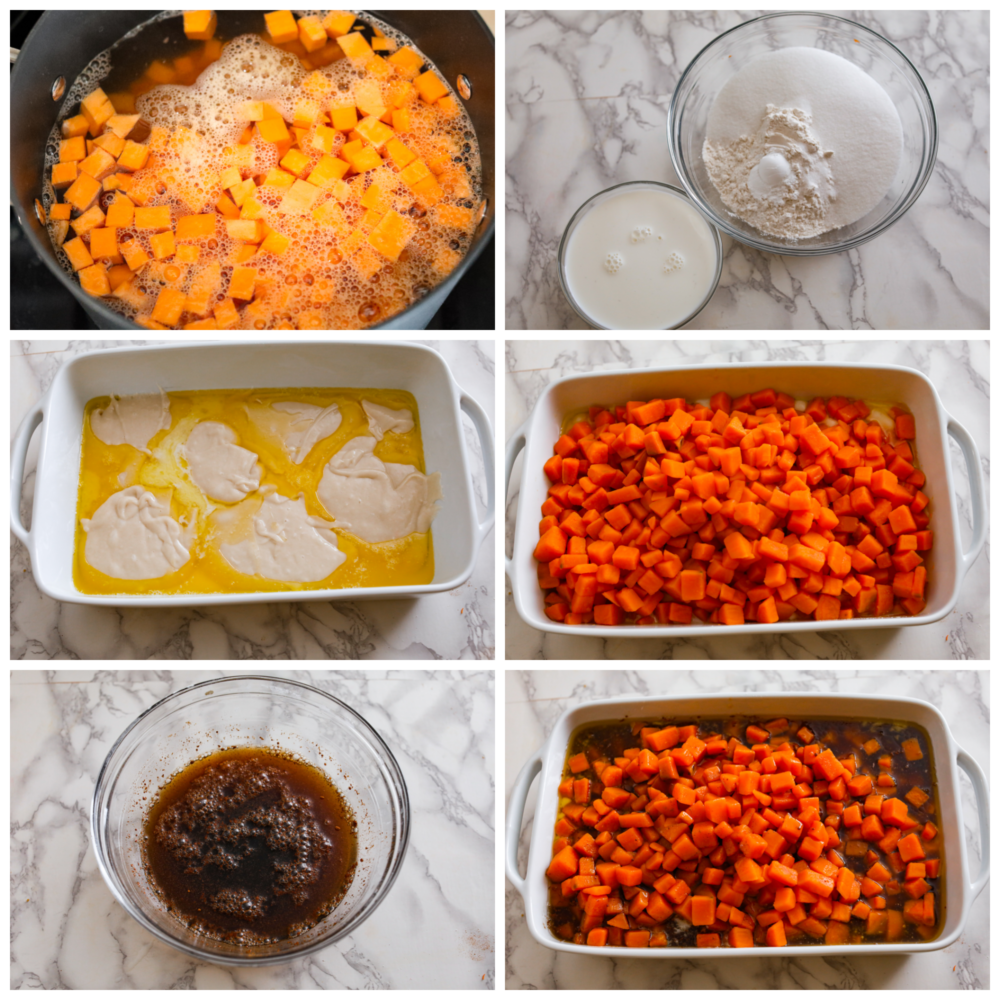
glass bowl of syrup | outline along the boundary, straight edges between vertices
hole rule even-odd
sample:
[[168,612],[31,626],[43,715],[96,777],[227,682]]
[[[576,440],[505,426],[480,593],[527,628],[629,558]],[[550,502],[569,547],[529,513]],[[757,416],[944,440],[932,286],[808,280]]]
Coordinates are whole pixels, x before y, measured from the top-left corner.
[[410,815],[406,784],[390,749],[374,729],[347,704],[315,687],[279,677],[235,676],[198,683],[168,696],[139,716],[114,744],[100,772],[92,805],[91,830],[99,868],[111,892],[132,917],[163,942],[198,958],[224,964],[253,966],[283,963],[320,949],[354,931],[381,904],[399,872],[408,842]]

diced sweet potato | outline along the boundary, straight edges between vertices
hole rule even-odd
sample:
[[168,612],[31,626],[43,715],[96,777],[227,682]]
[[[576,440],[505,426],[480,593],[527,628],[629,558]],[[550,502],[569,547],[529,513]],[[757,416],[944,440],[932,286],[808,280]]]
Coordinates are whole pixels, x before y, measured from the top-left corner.
[[82,289],[92,296],[105,296],[111,293],[110,285],[105,267],[101,264],[96,264],[78,271],[78,276]]
[[247,178],[230,189],[230,195],[236,206],[241,207],[245,201],[256,193],[256,186],[252,178]]
[[89,133],[95,137],[101,133],[109,119],[117,113],[101,88],[97,88],[86,97],[81,103],[81,114],[87,119]]
[[171,217],[169,206],[157,206],[155,207],[139,207],[135,209],[134,220],[136,229],[167,230],[172,228]]
[[96,260],[107,260],[118,256],[117,229],[113,228],[100,228],[91,230],[90,237],[90,254]]
[[214,37],[217,26],[217,16],[215,11],[184,11],[184,30],[187,37],[194,40],[208,41]]
[[309,159],[301,150],[293,148],[288,151],[280,161],[280,166],[291,174],[297,177],[304,177],[309,167]]
[[54,189],[59,190],[67,188],[77,179],[78,173],[77,163],[74,161],[69,162],[59,163],[53,166],[50,180]]
[[322,25],[330,39],[336,39],[349,33],[355,22],[355,16],[352,12],[338,11],[331,11],[323,18]]
[[410,129],[410,120],[409,109],[394,109],[392,112],[392,126],[397,133],[402,132],[408,132]]
[[465,230],[469,228],[473,219],[473,209],[450,205],[438,205],[434,212],[434,218],[440,225]]
[[177,219],[176,230],[176,239],[208,239],[216,236],[216,213],[204,213],[203,214],[184,216]]
[[225,223],[227,232],[231,239],[252,243],[258,243],[263,239],[262,224],[259,220],[231,220],[227,219]]
[[[138,131],[142,116],[136,114],[130,115],[114,115],[107,122],[107,132],[125,140],[132,138],[136,141],[146,136],[138,137],[133,133]],[[148,127],[144,130],[148,133]]]
[[254,286],[257,275],[257,268],[235,267],[230,282],[228,293],[231,298],[247,301],[252,300],[254,293]]
[[120,245],[120,250],[125,262],[132,272],[136,272],[142,268],[151,258],[136,239]]
[[[125,140],[109,131],[105,131],[101,136],[97,137],[94,141],[94,146],[103,150],[114,159],[120,155],[124,148]],[[114,165],[113,170],[117,168],[117,164]]]
[[62,248],[66,254],[74,271],[79,271],[94,264],[94,260],[89,252],[88,247],[80,237],[77,237],[72,240],[64,243]]
[[164,260],[174,255],[175,249],[175,242],[174,233],[170,231],[166,231],[155,235],[150,238],[150,244],[153,255],[157,260]]
[[298,23],[298,38],[307,52],[314,52],[324,47],[327,42],[327,34],[318,17],[312,16],[301,17]]
[[311,184],[320,188],[330,188],[334,182],[341,180],[350,168],[348,162],[332,156],[324,155],[306,180]]
[[60,127],[61,135],[66,139],[77,137],[83,137],[87,134],[89,127],[88,120],[84,115],[80,114],[69,118],[63,121]]
[[380,118],[386,111],[385,101],[383,97],[381,87],[377,80],[365,78],[354,83],[353,94],[356,107],[366,116],[370,115]]
[[311,211],[316,201],[322,192],[318,187],[302,180],[296,180],[284,196],[278,208],[279,214],[294,215],[304,215]]
[[350,142],[343,147],[342,154],[347,161],[358,174],[380,167],[383,161],[373,147],[363,145],[360,140]]
[[70,221],[72,214],[72,206],[64,203],[59,203],[51,206],[49,212],[49,217],[50,221]]
[[86,157],[86,140],[81,136],[60,140],[59,163],[83,161]]
[[78,236],[82,236],[93,230],[104,226],[106,221],[104,212],[96,204],[70,223]]
[[358,122],[356,106],[352,105],[348,107],[337,107],[330,110],[331,121],[333,129],[339,131],[348,132],[354,129]]
[[429,70],[414,78],[414,86],[423,100],[429,104],[433,103],[448,94],[448,89],[433,70]]
[[260,252],[269,252],[277,256],[283,255],[287,250],[290,244],[290,238],[272,230],[260,245]]
[[214,315],[220,329],[230,329],[236,327],[239,322],[239,315],[231,298],[226,298],[222,302],[215,306]]
[[372,231],[368,237],[368,242],[381,254],[392,261],[396,261],[412,235],[414,225],[394,210],[390,209]]
[[274,44],[279,45],[298,40],[298,28],[294,16],[290,10],[269,12],[265,14],[266,26],[271,40]]
[[119,167],[130,172],[138,171],[145,166],[149,155],[149,147],[138,143],[132,140],[126,140],[125,146],[117,161]]
[[159,294],[154,308],[151,315],[152,320],[166,327],[175,327],[179,322],[186,303],[186,295],[177,289],[168,286],[162,289]]
[[406,145],[396,138],[390,138],[386,144],[386,152],[392,160],[401,171],[416,159],[416,155]]
[[375,147],[380,147],[395,136],[393,130],[376,117],[369,115],[357,124],[356,131],[368,142]]
[[363,67],[373,58],[374,54],[368,43],[360,32],[353,32],[338,37],[336,40],[344,54],[355,66]]
[[131,281],[132,273],[128,266],[124,264],[116,264],[108,269],[107,276],[111,292],[113,293],[124,283]]
[[387,61],[402,75],[407,79],[414,79],[424,64],[424,59],[409,46],[404,45],[396,52],[389,56]]
[[290,141],[291,137],[283,120],[280,118],[267,118],[257,123],[257,129],[262,139],[268,142],[279,143]]
[[80,174],[75,181],[67,190],[64,196],[65,201],[70,204],[79,212],[84,212],[92,206],[102,191],[101,184],[88,174]]
[[116,163],[115,158],[102,148],[96,147],[90,155],[80,162],[79,167],[80,172],[89,175],[99,181],[116,170]]

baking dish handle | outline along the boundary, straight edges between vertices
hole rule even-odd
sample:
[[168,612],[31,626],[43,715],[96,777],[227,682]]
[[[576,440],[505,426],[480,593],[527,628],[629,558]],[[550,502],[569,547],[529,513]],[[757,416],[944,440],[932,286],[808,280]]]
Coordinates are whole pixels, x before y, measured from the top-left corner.
[[964,571],[968,571],[978,556],[985,542],[987,526],[987,505],[979,452],[973,439],[964,426],[948,414],[947,429],[950,436],[956,440],[962,450],[969,476],[972,508],[972,521],[973,535],[969,550],[962,553]]
[[542,752],[541,748],[526,763],[517,777],[510,797],[506,833],[506,873],[508,879],[521,895],[525,899],[525,881],[521,876],[518,869],[517,856],[524,810],[529,789],[542,768]]
[[10,500],[10,516],[12,529],[17,537],[28,547],[30,532],[22,524],[20,514],[24,469],[27,451],[34,432],[42,422],[44,414],[43,402],[39,402],[23,419],[13,444],[11,459]]
[[[505,465],[505,509],[507,501],[507,494],[513,465],[518,455],[526,445],[526,432],[527,420],[514,432],[506,446]],[[505,565],[508,576],[512,573],[513,558],[507,558],[505,553]]]
[[460,406],[472,421],[479,435],[485,469],[487,490],[486,513],[484,520],[478,523],[478,536],[477,547],[482,544],[495,521],[495,467],[493,434],[489,419],[485,411],[477,401],[463,392],[460,393]]
[[990,807],[988,787],[984,773],[976,761],[962,749],[958,748],[956,762],[968,776],[972,784],[975,795],[980,827],[981,859],[980,871],[977,878],[970,887],[973,901],[989,881],[990,867]]

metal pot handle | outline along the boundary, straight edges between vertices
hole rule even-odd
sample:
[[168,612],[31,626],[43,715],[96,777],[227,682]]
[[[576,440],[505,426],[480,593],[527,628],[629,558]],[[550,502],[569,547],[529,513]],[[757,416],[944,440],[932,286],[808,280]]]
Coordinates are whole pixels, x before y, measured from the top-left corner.
[[30,547],[30,532],[22,523],[20,515],[24,469],[27,451],[34,432],[43,421],[44,413],[44,400],[42,400],[26,414],[19,428],[12,448],[10,490],[10,511],[11,527],[15,534],[25,545]]
[[972,511],[972,522],[973,534],[969,550],[961,555],[965,573],[969,570],[979,554],[985,542],[988,516],[985,489],[981,469],[979,451],[972,437],[962,425],[947,413],[947,432],[959,444],[965,460],[969,476]]
[[17,59],[20,53],[20,49],[12,47],[10,47],[10,63],[13,64]]
[[474,424],[480,439],[485,470],[487,487],[486,514],[485,519],[477,524],[478,538],[477,547],[482,544],[495,521],[495,468],[493,436],[489,417],[479,403],[466,393],[460,392],[460,408],[467,414]]
[[[507,496],[513,465],[518,455],[526,445],[526,428],[528,421],[526,420],[514,433],[507,443],[505,457],[505,510],[507,502]],[[512,578],[513,558],[507,558],[505,549],[505,566],[507,575]]]
[[962,749],[958,748],[956,762],[968,776],[973,786],[979,819],[981,860],[980,870],[977,878],[969,887],[974,901],[988,882],[990,874],[990,806],[988,786],[984,773],[976,761]]
[[518,867],[517,854],[524,810],[529,789],[542,768],[543,746],[526,763],[517,777],[510,796],[506,833],[506,847],[505,864],[507,878],[524,899],[525,897],[525,879],[521,877]]

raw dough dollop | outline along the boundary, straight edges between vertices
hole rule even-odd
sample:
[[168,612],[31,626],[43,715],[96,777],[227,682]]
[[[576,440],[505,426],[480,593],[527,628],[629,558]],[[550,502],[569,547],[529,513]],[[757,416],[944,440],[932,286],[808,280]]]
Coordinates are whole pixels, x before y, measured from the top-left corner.
[[91,428],[96,437],[104,443],[110,445],[128,444],[149,455],[148,442],[162,429],[169,429],[171,424],[170,401],[163,391],[159,394],[145,394],[120,396],[112,395],[110,404],[104,409],[94,409],[90,415]]
[[442,498],[439,472],[426,476],[410,465],[383,462],[372,453],[377,443],[375,437],[363,436],[350,440],[327,464],[317,490],[318,499],[335,520],[337,528],[344,528],[363,540],[373,543],[402,538],[413,532],[427,532],[438,510],[435,501]]
[[132,486],[109,497],[98,509],[92,519],[82,519],[81,523],[86,533],[85,559],[92,567],[109,576],[119,579],[137,580],[158,578],[175,571],[185,564],[190,556],[180,524],[170,516],[170,496],[159,497],[139,486]]
[[238,446],[236,433],[226,424],[209,421],[196,424],[181,451],[187,461],[192,480],[208,498],[227,503],[237,502],[259,488],[262,469],[256,464],[258,456],[253,452]]
[[258,406],[248,410],[249,416],[259,428],[281,442],[284,449],[295,464],[301,464],[316,444],[335,433],[342,423],[342,414],[337,403],[324,408],[304,402],[282,401],[267,407]]
[[377,440],[382,440],[385,434],[391,431],[401,434],[411,431],[415,425],[410,411],[406,408],[398,409],[393,409],[362,399],[362,406],[368,419],[369,434]]
[[330,523],[308,515],[302,494],[295,501],[274,492],[264,497],[257,510],[251,511],[258,501],[249,499],[235,508],[220,512],[212,518],[223,530],[223,537],[233,541],[219,541],[219,550],[226,561],[240,573],[280,581],[306,583],[325,579],[346,561],[346,555],[338,549],[336,535]]

